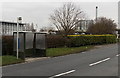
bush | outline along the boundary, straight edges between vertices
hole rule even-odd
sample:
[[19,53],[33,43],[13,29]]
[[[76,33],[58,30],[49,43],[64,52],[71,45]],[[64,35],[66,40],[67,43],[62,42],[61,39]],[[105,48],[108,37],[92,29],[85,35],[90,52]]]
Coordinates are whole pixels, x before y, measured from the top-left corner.
[[115,43],[116,41],[116,36],[114,35],[75,35],[77,36],[73,35],[69,35],[69,36],[71,40],[71,45],[70,43],[71,47],[76,47],[88,45],[97,45],[104,44]]
[[48,48],[52,48],[61,47],[65,46],[66,42],[66,40],[63,36],[57,35],[47,35],[47,41],[46,39],[47,43],[46,41],[47,47]]

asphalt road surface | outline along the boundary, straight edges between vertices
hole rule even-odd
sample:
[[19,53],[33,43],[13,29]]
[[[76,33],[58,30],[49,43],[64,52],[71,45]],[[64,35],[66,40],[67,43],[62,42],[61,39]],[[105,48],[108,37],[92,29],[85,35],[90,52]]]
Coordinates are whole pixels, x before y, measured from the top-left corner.
[[53,78],[65,76],[118,76],[118,59],[119,55],[118,50],[118,44],[111,44],[109,45],[99,46],[96,48],[89,51],[87,51],[80,53],[73,54],[62,56],[51,58],[40,60],[29,63],[13,65],[6,66],[2,68],[2,72],[3,76],[48,76],[49,78]]

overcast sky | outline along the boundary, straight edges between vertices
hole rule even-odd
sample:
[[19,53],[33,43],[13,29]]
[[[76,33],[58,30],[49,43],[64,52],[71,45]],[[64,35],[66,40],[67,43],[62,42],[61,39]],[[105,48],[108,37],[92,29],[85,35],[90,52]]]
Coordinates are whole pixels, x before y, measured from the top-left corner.
[[[38,29],[39,28],[47,26],[49,26],[52,24],[49,22],[49,18],[50,14],[52,14],[54,10],[62,6],[64,2],[3,2],[2,5],[2,18],[0,18],[0,20],[5,21],[16,21],[17,17],[20,16],[23,18],[23,22],[28,23],[32,23],[33,21],[33,23],[38,25]],[[89,20],[90,19],[95,19],[95,7],[98,6],[98,17],[102,16],[113,19],[117,24],[118,22],[118,2],[76,2],[73,4],[76,4],[79,8],[80,6],[81,10],[85,12]]]

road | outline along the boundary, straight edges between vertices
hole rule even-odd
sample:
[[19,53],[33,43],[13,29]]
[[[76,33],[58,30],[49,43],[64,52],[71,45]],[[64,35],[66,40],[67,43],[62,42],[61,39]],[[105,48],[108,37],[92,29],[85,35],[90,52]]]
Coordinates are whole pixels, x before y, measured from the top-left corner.
[[73,54],[62,56],[51,58],[41,60],[32,62],[30,63],[21,64],[6,66],[2,68],[3,76],[40,76],[39,78],[43,76],[48,76],[49,78],[64,77],[62,76],[67,77],[67,76],[72,77],[78,76],[79,78],[83,76],[104,76],[103,78],[108,76],[112,78],[114,77],[115,78],[114,76],[118,76],[118,56],[119,58],[118,49],[118,44],[109,44],[111,45],[96,46],[98,47],[89,51],[87,51],[80,53]]

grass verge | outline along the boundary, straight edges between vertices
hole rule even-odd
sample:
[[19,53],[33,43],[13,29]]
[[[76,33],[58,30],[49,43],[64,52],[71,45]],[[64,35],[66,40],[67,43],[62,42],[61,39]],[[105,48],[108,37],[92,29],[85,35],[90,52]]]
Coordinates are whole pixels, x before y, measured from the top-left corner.
[[[60,48],[51,48],[47,49],[46,54],[47,57],[52,57],[65,55],[69,54],[82,52],[90,49],[94,47],[95,46],[83,46],[79,47],[75,47],[71,48],[66,47]],[[11,64],[15,64],[20,63],[25,61],[19,58],[18,60],[15,56],[5,55],[7,56],[0,56],[0,66],[10,65]]]
[[79,47],[75,47],[71,48],[66,47],[60,48],[51,48],[47,49],[46,54],[46,56],[51,57],[60,56],[74,53],[82,52],[90,49],[94,47],[92,46],[83,46]]
[[0,66],[8,65],[13,64],[24,62],[24,60],[20,59],[18,59],[14,56],[7,55],[5,56],[0,56]]

